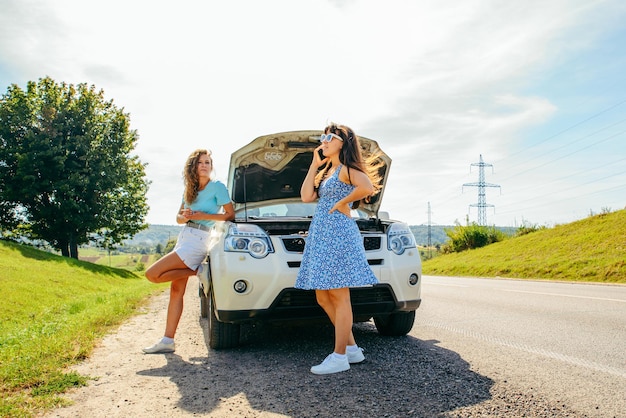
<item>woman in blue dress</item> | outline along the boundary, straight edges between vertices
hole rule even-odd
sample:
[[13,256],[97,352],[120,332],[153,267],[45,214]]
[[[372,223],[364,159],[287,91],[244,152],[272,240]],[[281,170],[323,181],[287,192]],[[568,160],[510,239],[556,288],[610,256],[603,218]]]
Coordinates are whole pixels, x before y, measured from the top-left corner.
[[312,202],[320,198],[309,229],[309,233],[295,287],[302,289],[315,289],[317,302],[324,310],[335,327],[335,342],[334,351],[322,363],[311,368],[313,374],[328,374],[348,370],[351,364],[364,361],[362,350],[356,343],[352,331],[353,319],[349,288],[376,284],[377,280],[367,262],[361,234],[350,214],[351,207],[356,208],[361,200],[377,193],[379,189],[378,165],[370,163],[377,158],[373,155],[367,161],[363,159],[358,138],[348,126],[332,124],[324,129],[320,144],[313,153],[313,160],[301,188],[301,198],[303,202]]

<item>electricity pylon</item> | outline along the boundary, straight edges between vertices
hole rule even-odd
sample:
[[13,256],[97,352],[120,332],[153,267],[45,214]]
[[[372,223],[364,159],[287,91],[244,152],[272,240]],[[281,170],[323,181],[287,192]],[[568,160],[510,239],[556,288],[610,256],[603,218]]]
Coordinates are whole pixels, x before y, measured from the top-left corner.
[[431,247],[432,243],[431,238],[431,206],[429,201],[428,204],[428,220],[427,235],[427,239],[428,255],[429,259],[432,258],[431,253]]
[[470,171],[472,166],[479,166],[479,181],[476,183],[467,183],[463,184],[463,187],[478,187],[478,202],[474,204],[470,204],[469,207],[478,207],[478,225],[486,226],[486,207],[495,207],[494,205],[486,203],[486,198],[485,187],[496,187],[500,188],[500,185],[493,184],[485,182],[484,167],[491,167],[493,173],[493,164],[488,164],[483,162],[482,154],[480,154],[480,159],[478,163],[471,163]]

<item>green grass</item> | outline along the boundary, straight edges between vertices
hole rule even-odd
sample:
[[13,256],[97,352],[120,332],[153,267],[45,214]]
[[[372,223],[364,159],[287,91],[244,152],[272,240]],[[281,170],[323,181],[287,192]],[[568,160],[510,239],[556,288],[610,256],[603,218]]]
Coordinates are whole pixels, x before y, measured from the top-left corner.
[[559,225],[553,228],[541,229],[523,236],[512,238],[477,249],[439,256],[423,262],[423,273],[429,275],[455,275],[475,277],[500,277],[612,283],[626,283],[626,209],[614,212],[598,215],[565,225]]
[[84,385],[88,377],[69,371],[68,367],[86,358],[102,336],[130,316],[136,313],[136,309],[145,302],[148,296],[164,289],[164,285],[156,286],[134,272],[61,257],[26,246],[0,241],[0,293],[3,297],[0,312],[0,416],[25,417],[35,415],[65,402],[59,395],[71,387]]

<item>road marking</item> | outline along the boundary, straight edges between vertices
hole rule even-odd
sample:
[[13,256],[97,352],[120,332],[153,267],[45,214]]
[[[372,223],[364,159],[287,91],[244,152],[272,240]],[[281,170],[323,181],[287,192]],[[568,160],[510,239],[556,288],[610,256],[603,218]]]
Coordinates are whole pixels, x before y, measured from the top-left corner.
[[513,290],[508,290],[508,289],[504,292],[509,292],[524,293],[541,295],[556,296],[575,298],[589,299],[607,301],[626,303],[626,300],[619,299],[605,298],[587,296],[583,296],[564,294],[555,293],[535,292],[531,291]]
[[534,347],[524,344],[512,342],[501,338],[489,336],[459,328],[456,328],[446,324],[434,322],[420,323],[419,324],[444,330],[491,343],[550,358],[581,367],[618,376],[622,378],[626,378],[626,371],[618,368],[597,363],[539,348]]
[[427,283],[427,285],[435,285],[453,287],[457,287],[466,288],[471,286],[465,285],[450,284],[444,283],[440,283],[430,282],[432,283]]

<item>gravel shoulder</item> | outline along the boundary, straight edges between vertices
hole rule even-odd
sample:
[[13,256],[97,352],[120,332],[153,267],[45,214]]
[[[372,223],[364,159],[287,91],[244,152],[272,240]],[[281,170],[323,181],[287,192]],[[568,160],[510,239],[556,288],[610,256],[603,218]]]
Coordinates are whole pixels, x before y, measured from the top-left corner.
[[245,328],[244,344],[238,349],[216,351],[208,348],[206,320],[200,319],[196,280],[189,280],[184,309],[176,339],[177,351],[171,354],[145,355],[140,349],[155,342],[163,333],[168,293],[157,294],[142,311],[105,337],[89,359],[73,368],[78,372],[93,378],[86,387],[76,389],[66,395],[73,405],[51,411],[44,417],[133,417],[137,418],[207,416],[214,417],[437,417],[515,416],[538,417],[580,417],[563,405],[555,404],[535,394],[528,395],[504,382],[499,382],[473,371],[468,363],[457,354],[439,346],[437,340],[422,340],[411,336],[395,338],[380,337],[371,322],[355,325],[355,336],[365,351],[367,360],[343,373],[327,376],[314,376],[309,371],[310,366],[319,362],[332,350],[332,327],[318,325],[290,327],[258,326]]

